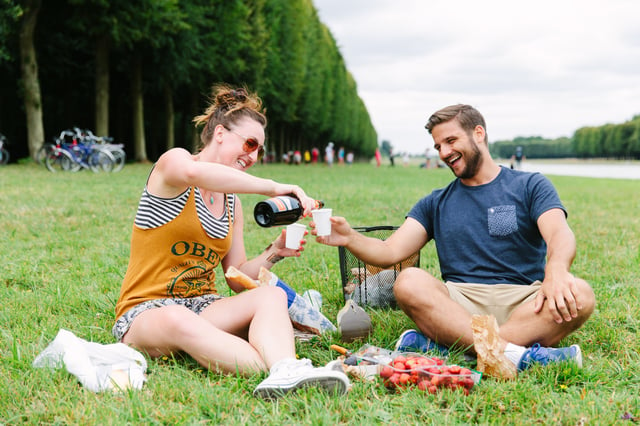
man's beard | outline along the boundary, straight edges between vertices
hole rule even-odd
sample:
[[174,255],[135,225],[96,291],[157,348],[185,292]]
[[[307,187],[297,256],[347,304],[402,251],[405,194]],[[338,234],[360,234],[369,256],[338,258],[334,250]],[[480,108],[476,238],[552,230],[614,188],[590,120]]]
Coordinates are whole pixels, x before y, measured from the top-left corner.
[[464,156],[465,166],[463,170],[456,177],[463,179],[469,179],[474,177],[477,173],[481,165],[483,160],[482,155],[476,144],[470,141],[471,151],[469,152],[465,152]]

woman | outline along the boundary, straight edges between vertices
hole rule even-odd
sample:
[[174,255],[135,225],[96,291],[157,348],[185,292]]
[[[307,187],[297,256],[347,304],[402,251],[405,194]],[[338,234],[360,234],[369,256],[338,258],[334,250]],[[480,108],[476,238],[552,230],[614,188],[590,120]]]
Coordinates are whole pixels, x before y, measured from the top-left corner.
[[171,149],[161,156],[151,171],[140,201],[133,228],[129,266],[122,285],[113,332],[116,338],[145,352],[152,358],[184,351],[203,366],[216,371],[248,375],[269,370],[271,374],[253,391],[256,396],[271,398],[306,385],[317,385],[345,392],[349,382],[344,374],[311,366],[310,360],[296,360],[292,325],[288,315],[286,294],[279,288],[267,286],[244,292],[237,284],[228,281],[229,287],[240,294],[224,298],[218,295],[215,286],[215,267],[220,263],[224,271],[233,266],[253,278],[257,278],[260,267],[270,268],[283,257],[300,256],[300,250],[285,249],[285,231],[256,258],[247,261],[244,244],[242,204],[234,193],[252,193],[270,196],[293,194],[298,197],[308,215],[315,203],[300,187],[260,178],[244,173],[264,155],[266,118],[259,97],[244,90],[222,85],[214,87],[212,103],[204,114],[193,119],[196,125],[204,125],[201,136],[202,148],[195,156],[180,148]]

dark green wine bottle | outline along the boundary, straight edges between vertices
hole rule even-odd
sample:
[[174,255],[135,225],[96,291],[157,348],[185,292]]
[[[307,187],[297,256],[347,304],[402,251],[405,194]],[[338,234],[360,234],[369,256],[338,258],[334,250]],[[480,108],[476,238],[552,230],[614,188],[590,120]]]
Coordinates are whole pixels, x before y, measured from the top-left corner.
[[[300,219],[304,210],[297,198],[293,196],[277,196],[257,203],[254,209],[254,219],[261,227],[269,227],[293,224]],[[324,201],[316,200],[316,204],[315,208],[322,208],[324,205]]]

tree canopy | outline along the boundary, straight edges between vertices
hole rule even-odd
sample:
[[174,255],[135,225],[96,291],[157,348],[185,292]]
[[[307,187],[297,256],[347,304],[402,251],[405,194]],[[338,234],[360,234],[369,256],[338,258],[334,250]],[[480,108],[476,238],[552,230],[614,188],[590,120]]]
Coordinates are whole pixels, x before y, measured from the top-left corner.
[[571,138],[565,137],[554,139],[545,139],[539,136],[527,137],[517,137],[512,140],[497,141],[489,145],[493,156],[503,158],[510,158],[518,146],[522,147],[527,158],[566,158],[570,157],[589,158],[640,159],[640,114],[628,121],[618,124],[611,123],[600,126],[583,127],[576,130]]
[[223,82],[255,90],[264,100],[269,120],[267,146],[279,159],[282,152],[323,147],[329,140],[363,156],[372,155],[379,142],[366,107],[358,94],[356,82],[346,68],[343,58],[331,33],[321,21],[311,0],[117,0],[46,0],[41,3],[32,42],[38,71],[34,77],[40,83],[41,103],[25,106],[25,89],[28,83],[20,67],[22,22],[30,0],[0,0],[0,132],[11,139],[14,159],[34,155],[32,143],[27,144],[29,125],[25,117],[31,108],[40,110],[45,142],[51,141],[62,130],[75,126],[99,131],[126,145],[131,157],[142,161],[155,158],[174,145],[193,150],[197,134],[190,120],[204,108],[212,84]]

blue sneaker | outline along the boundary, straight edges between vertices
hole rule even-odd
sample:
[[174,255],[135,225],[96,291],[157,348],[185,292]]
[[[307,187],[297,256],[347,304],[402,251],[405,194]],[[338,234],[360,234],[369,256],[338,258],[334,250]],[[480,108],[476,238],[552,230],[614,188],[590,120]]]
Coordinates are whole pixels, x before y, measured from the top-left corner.
[[537,363],[542,365],[546,365],[550,363],[569,361],[574,361],[581,369],[582,365],[582,356],[580,347],[577,345],[573,345],[569,347],[556,348],[546,347],[542,347],[537,343],[526,350],[518,364],[518,371],[522,371]]
[[446,356],[449,352],[447,347],[438,344],[425,336],[421,333],[412,329],[410,329],[403,332],[396,343],[395,350],[401,352],[422,352],[435,351],[439,352],[442,356]]

